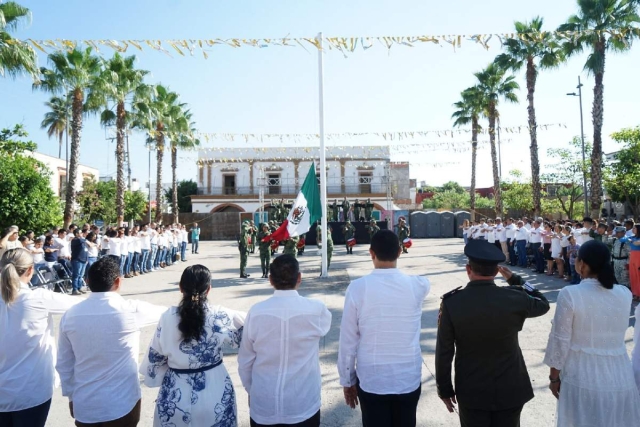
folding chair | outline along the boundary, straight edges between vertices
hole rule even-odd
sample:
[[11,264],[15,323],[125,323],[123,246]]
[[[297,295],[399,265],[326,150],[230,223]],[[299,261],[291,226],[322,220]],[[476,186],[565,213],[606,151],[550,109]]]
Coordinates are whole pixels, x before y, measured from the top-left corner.
[[48,283],[45,278],[41,275],[37,268],[42,266],[36,266],[36,268],[30,282],[30,288],[32,289],[45,288],[50,290],[54,290],[54,285],[52,283]]
[[53,268],[51,268],[47,265],[39,267],[37,270],[42,279],[45,283],[51,284],[54,291],[56,290],[62,293],[67,294],[69,293],[69,288],[71,284],[71,280],[68,278],[60,278],[57,272],[56,266],[60,267],[64,272],[64,268],[58,264],[54,264]]

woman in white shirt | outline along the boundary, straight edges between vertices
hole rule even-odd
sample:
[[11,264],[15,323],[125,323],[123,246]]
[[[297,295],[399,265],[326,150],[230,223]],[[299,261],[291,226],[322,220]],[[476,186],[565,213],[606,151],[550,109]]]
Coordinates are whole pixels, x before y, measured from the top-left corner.
[[463,231],[463,236],[464,244],[466,245],[468,241],[468,234],[471,227],[470,228],[470,224],[469,220],[465,219],[462,226],[461,227]]
[[550,390],[558,400],[557,415],[557,426],[562,427],[600,426],[615,427],[627,427],[637,425],[640,419],[640,394],[635,381],[632,366],[625,345],[625,335],[628,325],[632,297],[629,289],[621,285],[617,285],[608,249],[604,243],[593,240],[583,244],[579,250],[575,265],[576,270],[583,279],[578,285],[566,287],[559,292],[555,314],[544,361],[550,368]]
[[0,303],[0,373],[0,426],[43,427],[47,418],[54,388],[56,384],[54,368],[56,350],[53,332],[53,321],[50,315],[64,313],[68,308],[83,300],[39,288],[32,291],[28,285],[34,273],[34,264],[32,255],[27,250],[20,248],[5,252],[0,263],[0,288],[2,297]]
[[145,384],[150,387],[161,387],[156,402],[154,414],[154,427],[169,425],[176,427],[211,425],[229,427],[237,427],[237,413],[234,387],[223,362],[222,347],[225,343],[235,348],[239,347],[246,314],[221,307],[208,305],[207,296],[210,290],[211,275],[208,269],[200,264],[186,268],[181,277],[180,288],[183,296],[179,306],[171,308],[162,315],[148,352],[140,368]]

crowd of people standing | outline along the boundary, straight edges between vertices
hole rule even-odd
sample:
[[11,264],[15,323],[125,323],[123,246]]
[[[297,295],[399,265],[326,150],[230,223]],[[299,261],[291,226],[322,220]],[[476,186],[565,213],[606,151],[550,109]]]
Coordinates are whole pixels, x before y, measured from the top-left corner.
[[610,251],[609,260],[613,267],[617,283],[625,285],[631,289],[634,300],[640,301],[640,225],[629,219],[621,223],[584,217],[582,221],[553,221],[540,218],[532,219],[526,218],[518,219],[508,218],[503,222],[501,218],[481,220],[472,222],[466,221],[463,226],[465,243],[469,240],[484,240],[497,246],[504,252],[507,264],[524,268],[531,267],[533,272],[563,279],[571,284],[579,284],[581,279],[575,267],[578,252],[581,246],[591,240],[600,241],[607,245]]
[[[58,374],[76,426],[137,426],[141,416],[140,373],[148,387],[160,387],[154,410],[154,426],[238,426],[235,387],[223,363],[223,344],[239,347],[238,373],[249,398],[251,427],[278,426],[319,427],[322,381],[319,352],[320,341],[331,329],[331,314],[323,302],[301,297],[297,291],[303,283],[297,258],[283,253],[270,264],[268,278],[275,294],[244,312],[209,303],[212,276],[206,267],[196,264],[184,270],[179,285],[181,295],[177,305],[169,308],[120,297],[119,292],[124,281],[121,259],[110,254],[99,258],[88,270],[89,298],[77,298],[29,286],[36,265],[32,251],[18,247],[4,250],[0,263],[0,426],[44,427]],[[467,284],[443,295],[437,324],[435,377],[438,395],[450,413],[457,410],[461,426],[519,426],[522,407],[535,396],[518,338],[527,318],[544,316],[551,306],[545,295],[503,264],[507,258],[501,247],[478,237],[465,245]],[[630,361],[625,344],[632,295],[626,287],[617,284],[607,245],[595,238],[582,244],[575,257],[575,269],[582,282],[561,289],[543,362],[549,366],[549,390],[558,399],[557,424],[562,427],[600,426],[627,427],[640,421],[640,348],[636,348]],[[346,290],[340,328],[337,367],[346,405],[360,408],[364,427],[415,426],[422,387],[422,358],[423,302],[432,288],[427,277],[405,275],[397,266],[403,249],[396,233],[383,229],[373,235],[369,249],[374,271],[351,282]],[[140,367],[138,363],[140,329],[158,324]],[[62,314],[56,347],[51,314]],[[507,287],[496,286],[495,276],[499,274],[509,281]],[[640,338],[636,329],[636,347]]]
[[191,254],[198,254],[200,231],[197,223],[193,224],[188,232],[186,225],[174,224],[163,226],[152,222],[131,227],[107,227],[103,233],[97,225],[84,224],[82,228],[72,223],[67,230],[55,227],[36,237],[34,231],[28,230],[22,234],[17,226],[8,227],[0,239],[0,257],[4,251],[20,247],[29,251],[33,256],[36,269],[45,265],[50,268],[57,267],[62,274],[67,274],[71,281],[72,295],[81,295],[87,292],[86,279],[88,270],[100,257],[109,256],[117,260],[123,278],[131,278],[163,269],[181,261],[186,263],[189,237],[191,237]]

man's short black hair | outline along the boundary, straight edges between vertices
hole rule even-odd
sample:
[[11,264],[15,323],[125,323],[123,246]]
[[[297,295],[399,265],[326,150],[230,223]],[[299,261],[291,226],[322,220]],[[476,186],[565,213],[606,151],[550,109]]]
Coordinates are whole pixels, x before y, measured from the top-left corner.
[[378,260],[388,262],[396,261],[399,256],[399,251],[400,245],[399,240],[396,234],[389,230],[381,230],[372,236],[370,247]]
[[97,261],[89,268],[88,275],[88,286],[92,292],[108,292],[112,290],[116,280],[120,274],[119,262],[113,257],[109,256],[104,256]]
[[624,225],[626,226],[633,227],[635,225],[633,220],[625,220]]
[[468,263],[472,271],[476,274],[480,276],[496,276],[498,272],[498,264],[482,264],[469,259]]
[[299,272],[299,264],[297,260],[293,255],[284,254],[275,258],[270,267],[270,276],[271,282],[275,289],[280,290],[288,290],[295,289],[297,283]]

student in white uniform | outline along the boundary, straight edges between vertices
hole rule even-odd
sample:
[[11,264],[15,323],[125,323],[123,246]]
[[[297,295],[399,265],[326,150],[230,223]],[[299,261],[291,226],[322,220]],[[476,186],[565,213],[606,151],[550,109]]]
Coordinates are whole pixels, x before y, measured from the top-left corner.
[[515,251],[515,246],[512,244],[515,240],[515,235],[517,228],[514,223],[513,218],[509,218],[505,227],[505,231],[507,247],[509,255],[507,259],[511,266],[517,266],[517,261]]
[[47,419],[56,380],[54,368],[56,349],[54,334],[54,320],[51,314],[61,314],[83,300],[42,288],[31,290],[29,284],[34,272],[34,259],[27,250],[19,248],[4,254],[0,263],[0,350],[0,426],[44,427]]

